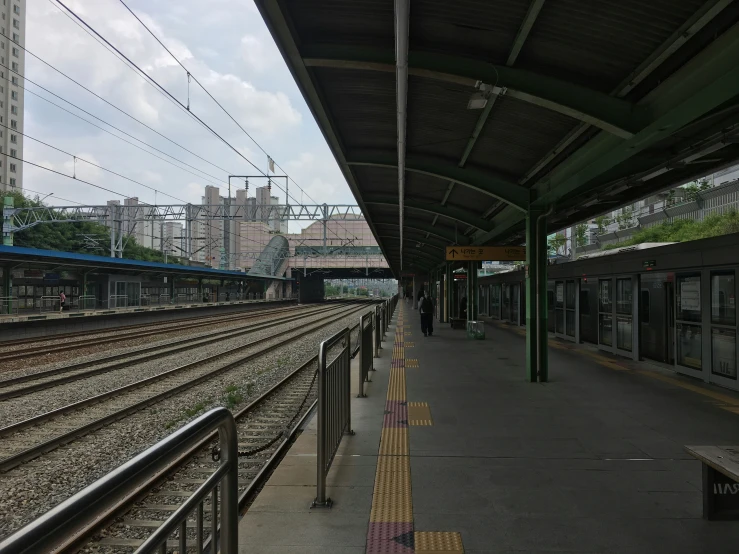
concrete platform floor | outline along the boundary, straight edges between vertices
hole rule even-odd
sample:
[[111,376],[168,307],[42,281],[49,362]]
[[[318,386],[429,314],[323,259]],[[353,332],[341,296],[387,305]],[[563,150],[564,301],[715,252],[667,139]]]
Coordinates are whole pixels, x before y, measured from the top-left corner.
[[[668,373],[604,362],[569,348],[550,347],[550,383],[533,385],[524,380],[524,338],[510,330],[488,325],[486,341],[473,341],[437,322],[433,338],[421,336],[418,313],[404,304],[404,347],[395,350],[404,358],[402,375],[408,403],[427,402],[432,424],[418,420],[425,407],[407,407],[409,456],[389,456],[386,449],[389,426],[394,433],[402,424],[388,423],[395,401],[388,396],[388,376],[401,374],[390,368],[391,342],[386,343],[365,399],[352,398],[354,436],[345,436],[328,478],[328,493],[336,501],[332,510],[310,510],[309,505],[315,495],[315,428],[308,427],[240,523],[240,547],[242,553],[311,552],[461,552],[457,546],[426,540],[430,537],[460,537],[465,552],[739,553],[739,522],[709,522],[701,519],[701,465],[683,452],[684,444],[739,444],[739,395]],[[394,523],[379,523],[386,491],[376,488],[382,474],[376,470],[378,461],[409,459],[410,486],[399,501],[410,509],[410,522],[404,522],[403,505],[391,512]],[[395,538],[374,533],[383,525],[391,525]],[[402,489],[397,479],[383,484]]]

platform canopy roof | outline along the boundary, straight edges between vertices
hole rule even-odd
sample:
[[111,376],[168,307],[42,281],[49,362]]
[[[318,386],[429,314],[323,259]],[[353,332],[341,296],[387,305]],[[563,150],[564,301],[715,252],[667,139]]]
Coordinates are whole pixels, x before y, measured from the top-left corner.
[[0,245],[0,267],[13,268],[47,268],[51,270],[86,271],[116,275],[143,275],[152,276],[165,275],[196,278],[253,281],[288,281],[293,279],[263,275],[248,275],[244,272],[215,269],[208,267],[188,266],[109,257],[87,254],[64,252],[52,250]]
[[442,262],[445,244],[522,244],[526,214],[552,211],[547,220],[548,231],[555,231],[726,166],[739,159],[737,132],[739,118],[739,1],[721,0],[255,0],[394,272],[433,268]]

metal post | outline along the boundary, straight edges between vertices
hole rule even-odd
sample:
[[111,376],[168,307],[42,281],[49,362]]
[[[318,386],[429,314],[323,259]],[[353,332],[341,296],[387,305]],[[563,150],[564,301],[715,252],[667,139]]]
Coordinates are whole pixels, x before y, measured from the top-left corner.
[[326,458],[327,453],[325,448],[326,438],[326,420],[327,416],[326,395],[326,361],[327,353],[326,342],[322,342],[319,347],[318,366],[317,431],[317,494],[313,505],[322,506],[327,505],[326,492],[326,476],[325,472]]
[[2,288],[2,292],[0,295],[8,298],[7,310],[4,312],[11,315],[12,311],[12,302],[13,304],[12,295],[12,271],[11,266],[5,266],[3,269]]
[[545,212],[532,210],[527,213],[526,228],[527,263],[525,271],[526,280],[526,360],[527,380],[531,382],[546,382],[548,378],[548,339],[546,298],[547,284],[546,229]]
[[[220,552],[225,553],[237,552],[238,546],[238,438],[235,424],[233,425],[222,425],[219,429],[220,454],[223,464],[229,464],[229,469],[221,485],[222,505],[220,517],[221,525],[220,539],[221,539]],[[213,506],[213,517],[215,520],[215,506]],[[217,552],[217,548],[213,548],[211,552]]]

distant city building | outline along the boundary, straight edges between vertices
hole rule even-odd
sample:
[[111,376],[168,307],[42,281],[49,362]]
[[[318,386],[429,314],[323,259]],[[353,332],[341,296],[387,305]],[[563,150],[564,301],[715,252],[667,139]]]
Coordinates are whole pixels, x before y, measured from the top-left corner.
[[6,77],[0,80],[0,123],[10,128],[0,127],[0,191],[21,191],[23,187],[23,147],[24,117],[24,82],[21,75],[25,75],[25,47],[26,0],[4,0],[0,10],[1,17],[0,54],[0,77]]

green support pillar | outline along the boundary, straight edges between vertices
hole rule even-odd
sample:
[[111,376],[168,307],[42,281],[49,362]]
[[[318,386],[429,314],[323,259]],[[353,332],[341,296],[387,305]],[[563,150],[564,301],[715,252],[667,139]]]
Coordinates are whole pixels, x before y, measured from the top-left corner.
[[547,261],[546,222],[545,211],[532,210],[527,213],[526,224],[526,304],[526,362],[527,380],[531,382],[546,382],[548,378],[548,340],[547,309],[546,301],[547,295]]
[[176,292],[175,282],[175,278],[172,274],[172,276],[169,276],[169,281],[170,299],[170,303],[173,304],[176,302],[175,294]]
[[468,321],[476,321],[478,317],[477,280],[477,270],[478,262],[474,261],[468,262],[467,273],[467,307]]
[[8,298],[7,302],[3,307],[3,313],[12,314],[12,308],[13,310],[12,302],[10,299],[12,296],[12,271],[10,266],[6,266],[3,268],[2,279],[2,290],[0,290],[0,296]]
[[447,263],[445,268],[444,287],[444,317],[443,321],[447,324],[450,320],[451,316],[451,312],[452,274],[452,267],[450,263]]
[[3,206],[3,217],[2,221],[3,225],[3,230],[2,234],[4,246],[13,246],[13,233],[8,230],[6,233],[5,228],[9,229],[12,223],[12,217],[6,215],[5,209],[12,209],[14,206],[14,197],[4,197]]

